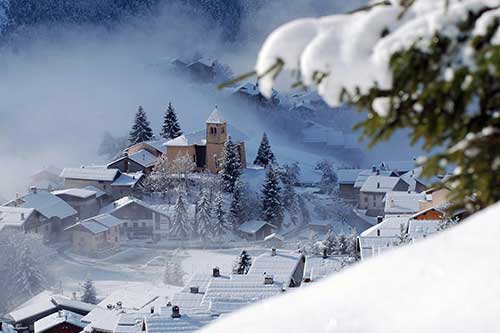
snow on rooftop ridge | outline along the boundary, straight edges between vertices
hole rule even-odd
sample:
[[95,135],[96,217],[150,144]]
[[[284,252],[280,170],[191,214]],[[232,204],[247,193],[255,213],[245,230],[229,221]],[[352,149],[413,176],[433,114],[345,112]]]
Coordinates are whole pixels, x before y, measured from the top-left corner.
[[34,327],[35,333],[42,333],[51,329],[62,323],[67,323],[79,327],[83,329],[86,326],[81,320],[83,316],[73,312],[64,310],[61,310],[43,318],[38,320],[34,323]]
[[[343,333],[370,332],[374,333],[391,332],[420,333],[461,332],[498,332],[500,328],[498,317],[500,299],[491,296],[500,293],[500,285],[497,280],[500,273],[500,263],[497,259],[498,239],[500,235],[498,220],[500,213],[500,202],[478,213],[458,225],[425,240],[406,246],[397,248],[386,254],[361,263],[307,288],[256,304],[215,322],[201,331],[206,333],[253,332],[334,332]],[[464,305],[457,308],[457,304]]]
[[207,120],[206,119],[206,123],[213,124],[225,124],[226,122],[225,118],[222,115],[217,106],[215,108],[209,116]]
[[6,203],[6,206],[15,207],[32,208],[34,209],[47,218],[57,217],[63,219],[77,214],[77,211],[63,200],[56,196],[48,192],[35,189],[32,189],[30,193],[26,194],[19,198]]
[[116,178],[119,173],[119,169],[108,169],[104,167],[85,166],[80,168],[64,168],[61,173],[60,177],[70,179],[93,180],[112,181]]

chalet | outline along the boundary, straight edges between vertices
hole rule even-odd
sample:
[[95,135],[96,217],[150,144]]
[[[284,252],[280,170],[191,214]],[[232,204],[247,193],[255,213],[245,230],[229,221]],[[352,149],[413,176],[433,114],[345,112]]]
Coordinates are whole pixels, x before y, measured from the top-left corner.
[[339,193],[340,197],[348,201],[356,202],[359,195],[359,193],[355,193],[354,186],[358,177],[362,171],[366,171],[363,169],[339,169],[335,172],[337,172],[339,188]]
[[76,253],[81,253],[89,256],[98,257],[103,253],[118,249],[120,245],[120,228],[122,221],[114,216],[107,214],[102,214],[81,221],[65,229],[67,232],[71,233],[72,245],[73,248]]
[[277,91],[273,89],[272,94],[270,99],[268,99],[260,93],[258,83],[254,84],[248,82],[233,88],[227,88],[226,91],[229,91],[230,97],[237,101],[243,102],[249,105],[254,106],[258,108],[266,108],[279,106],[280,102]]
[[384,161],[380,163],[380,170],[389,171],[395,172],[397,176],[400,176],[408,172],[417,167],[416,161],[414,158],[413,160],[405,161]]
[[[41,216],[32,208],[12,207],[0,206],[0,231],[5,230],[19,231],[26,232],[36,232],[37,227],[41,224],[40,220]],[[48,229],[47,231],[46,238],[48,238],[49,234]],[[42,234],[41,230],[37,231]]]
[[[48,192],[39,190],[33,187],[28,194],[11,201],[7,202],[4,206],[8,207],[33,209],[35,212],[28,214],[28,211],[15,210],[10,210],[11,218],[18,218],[12,216],[19,216],[22,225],[22,229],[27,232],[33,232],[42,235],[45,239],[58,240],[64,236],[62,231],[68,226],[74,223],[77,216],[77,211],[64,201],[56,196]],[[8,208],[2,210],[8,214]]]
[[201,83],[210,83],[214,81],[215,75],[214,61],[207,59],[202,58],[192,62],[186,65],[186,69],[189,76],[191,80]]
[[61,310],[84,316],[97,307],[91,304],[86,303],[70,299],[64,296],[58,295],[50,295],[46,292],[44,292],[36,296],[31,300],[10,313],[9,316],[15,324],[15,328],[18,333],[34,333],[36,328],[34,327],[36,322],[53,314],[57,314]]
[[366,211],[366,215],[371,216],[383,215],[385,205],[384,198],[387,192],[394,191],[408,191],[409,185],[399,178],[398,177],[378,176],[369,176],[364,183],[360,190],[360,195],[359,208]]
[[51,192],[54,195],[62,199],[77,211],[79,219],[84,219],[96,215],[101,207],[100,206],[100,202],[97,197],[97,191],[83,188],[71,188],[69,189],[59,190]]
[[34,323],[34,333],[76,333],[80,332],[84,329],[86,325],[81,321],[82,315],[70,311],[64,310],[59,310],[59,311],[48,316],[40,319]]
[[124,173],[133,172],[131,173],[141,172],[145,174],[149,174],[152,170],[157,161],[157,156],[145,149],[143,149],[133,152],[125,152],[123,156],[108,164],[106,168],[113,169],[117,169]]
[[62,180],[59,176],[62,170],[54,166],[49,166],[42,169],[30,176],[29,185],[31,187],[36,187],[41,190],[45,190],[50,191],[56,189],[61,188],[62,184]]
[[102,214],[109,214],[123,221],[121,228],[121,232],[129,238],[154,238],[155,240],[159,240],[163,234],[169,230],[170,220],[168,213],[154,208],[143,201],[133,197],[128,196],[117,200],[102,208],[100,212]]
[[231,136],[232,133],[228,133],[228,127],[226,121],[220,112],[217,108],[211,113],[206,122],[206,130],[200,131],[190,134],[184,134],[165,143],[167,159],[171,161],[181,156],[187,155],[195,163],[195,171],[208,171],[212,173],[217,173],[221,170],[224,146],[229,135],[234,143],[238,145],[241,163],[243,168],[246,168],[245,146],[244,142],[239,139],[237,135]]
[[127,195],[132,195],[142,188],[142,182],[144,178],[144,174],[142,172],[132,173],[124,173],[117,169],[111,169],[100,166],[85,166],[87,167],[75,168],[64,168],[60,176],[64,179],[64,189],[75,188],[84,188],[90,186],[97,188],[113,198],[118,198]]
[[264,242],[267,247],[274,248],[279,248],[283,246],[284,238],[283,236],[277,233],[272,233],[264,238]]
[[442,205],[442,206],[431,207],[421,211],[411,216],[412,219],[419,220],[442,220],[445,218],[446,214],[446,205]]
[[266,236],[273,234],[278,228],[278,227],[270,223],[264,221],[258,220],[253,220],[251,221],[247,221],[239,226],[238,230],[241,236],[242,237],[248,240],[264,240]]
[[425,198],[419,202],[419,211],[422,211],[432,207],[440,206],[448,202],[448,198],[450,190],[446,188],[432,188],[425,191]]
[[368,177],[378,175],[391,177],[396,175],[391,171],[387,171],[381,170],[374,166],[373,165],[371,169],[365,169],[360,171],[357,178],[356,179],[353,186],[353,192],[355,200],[355,202],[359,203],[359,193],[361,188],[365,182],[368,178]]

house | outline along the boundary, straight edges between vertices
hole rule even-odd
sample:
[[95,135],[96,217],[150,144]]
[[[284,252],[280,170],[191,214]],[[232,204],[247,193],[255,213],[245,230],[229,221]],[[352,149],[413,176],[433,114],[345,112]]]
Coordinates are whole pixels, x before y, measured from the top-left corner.
[[395,191],[391,191],[386,193],[384,200],[385,204],[384,211],[385,216],[390,215],[400,215],[404,214],[407,215],[411,215],[417,213],[420,209],[420,201],[425,199],[425,193],[405,192]]
[[67,232],[71,233],[72,246],[76,253],[82,253],[87,255],[96,257],[105,252],[118,249],[120,245],[120,228],[122,221],[114,216],[107,214],[102,214],[81,221],[65,229]]
[[388,171],[392,171],[396,173],[397,176],[400,176],[410,171],[411,170],[416,168],[417,164],[415,159],[411,160],[395,161],[382,161],[380,164],[380,170]]
[[166,152],[166,148],[164,145],[164,143],[169,140],[165,139],[161,138],[162,139],[155,140],[145,141],[137,143],[129,147],[124,151],[131,155],[142,150],[146,150],[147,151],[156,157],[159,157]]
[[412,216],[411,217],[412,219],[419,220],[442,220],[445,218],[446,214],[446,205],[440,205],[442,206],[431,207],[424,210],[420,211]]
[[34,333],[76,333],[81,332],[86,325],[81,321],[82,315],[70,311],[64,310],[59,310],[59,311],[36,321],[34,324]]
[[284,238],[283,236],[277,233],[272,233],[264,238],[264,242],[267,247],[278,248],[282,247],[283,246]]
[[89,189],[83,188],[69,188],[71,189],[66,189],[54,191],[50,192],[54,195],[62,199],[77,211],[79,219],[84,219],[96,215],[101,207],[100,206],[100,202],[97,197],[97,191]]
[[229,135],[233,141],[238,147],[242,168],[246,167],[245,145],[243,141],[240,141],[238,137],[233,137],[228,131],[228,124],[216,106],[206,121],[206,130],[185,135],[184,134],[174,139],[170,140],[165,143],[166,149],[167,160],[171,161],[177,159],[178,157],[187,155],[195,163],[195,171],[208,171],[212,173],[217,173],[221,170],[224,146]]
[[170,218],[168,213],[154,208],[143,201],[134,197],[128,196],[117,200],[104,207],[100,211],[101,214],[109,214],[123,221],[121,228],[121,232],[129,238],[153,238],[158,241],[161,237],[161,236],[168,232],[170,224]]
[[264,108],[275,107],[279,105],[280,101],[278,96],[278,92],[274,89],[272,89],[271,99],[268,99],[262,95],[259,90],[258,83],[254,84],[248,82],[233,88],[227,88],[226,91],[228,91],[230,95],[233,99],[247,104],[259,108]]
[[127,195],[132,195],[142,188],[142,182],[144,178],[144,174],[142,172],[130,173],[124,173],[117,169],[111,169],[100,166],[83,166],[79,168],[64,168],[60,176],[64,179],[64,189],[75,188],[84,188],[90,186],[97,188],[113,198],[118,198]]
[[405,215],[400,216],[396,215],[386,216],[382,222],[375,225],[361,233],[358,237],[358,243],[361,259],[364,260],[370,257],[378,255],[392,248],[397,239],[398,235],[400,235],[402,230],[406,232],[408,228],[408,224],[411,216]]
[[359,209],[366,210],[366,215],[371,216],[383,215],[385,205],[384,198],[387,192],[394,191],[408,191],[409,185],[399,178],[395,177],[382,176],[378,175],[379,176],[369,176],[360,189]]
[[273,234],[278,228],[278,227],[270,223],[264,221],[258,220],[250,220],[252,221],[247,221],[240,225],[238,229],[239,232],[242,237],[248,240],[254,240],[252,241],[260,240],[264,240],[266,236]]
[[304,273],[304,277],[302,286],[307,286],[307,282],[308,283],[319,280],[342,269],[341,258],[342,257],[332,256],[325,257],[321,256],[313,255],[307,257],[305,265]]
[[133,152],[129,151],[125,151],[124,155],[113,161],[107,165],[107,168],[112,169],[117,169],[124,173],[132,172],[131,173],[141,172],[145,174],[149,174],[152,170],[157,161],[158,156],[146,149],[141,149]]
[[27,232],[33,232],[41,235],[46,239],[55,240],[59,240],[64,236],[62,232],[66,227],[74,223],[78,214],[76,210],[60,198],[48,192],[39,190],[33,186],[29,193],[8,202],[3,206],[7,207],[33,209],[35,213],[25,210],[8,209],[2,208],[2,211],[6,214],[10,214],[11,219],[21,219],[22,229]]
[[9,316],[15,324],[16,331],[19,333],[35,333],[35,323],[41,319],[56,313],[61,310],[68,311],[82,316],[86,315],[96,307],[95,305],[73,300],[61,295],[51,295],[47,292],[43,292],[26,303],[10,313]]
[[59,176],[62,170],[54,166],[50,165],[50,166],[44,168],[31,175],[29,181],[29,187],[37,187],[38,189],[50,191],[56,189],[61,188],[62,184],[62,180]]
[[203,83],[210,83],[214,81],[215,75],[214,62],[208,59],[201,58],[186,65],[187,72],[189,75],[190,79],[196,82]]
[[449,189],[442,187],[444,188],[432,188],[425,191],[425,198],[419,202],[419,212],[429,208],[439,206],[449,202],[448,198],[450,191]]
[[337,173],[339,188],[339,193],[340,197],[348,201],[354,202],[358,200],[359,193],[355,193],[354,186],[358,177],[362,171],[366,171],[363,169],[339,169],[335,172]]
[[[40,220],[41,216],[32,208],[12,207],[0,206],[0,231],[5,230],[19,231],[26,232],[36,232],[37,227],[41,224]],[[48,231],[46,236],[48,239]]]

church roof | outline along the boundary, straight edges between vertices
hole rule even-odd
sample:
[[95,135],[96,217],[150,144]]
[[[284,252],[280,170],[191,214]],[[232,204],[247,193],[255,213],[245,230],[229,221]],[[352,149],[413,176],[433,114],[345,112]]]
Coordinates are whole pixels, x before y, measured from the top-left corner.
[[210,115],[206,121],[206,123],[217,124],[222,124],[227,122],[220,112],[216,106],[215,108]]

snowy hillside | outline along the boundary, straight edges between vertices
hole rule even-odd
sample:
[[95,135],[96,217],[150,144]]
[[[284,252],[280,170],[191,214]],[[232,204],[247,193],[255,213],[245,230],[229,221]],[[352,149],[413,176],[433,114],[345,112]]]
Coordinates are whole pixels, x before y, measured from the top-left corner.
[[206,328],[203,332],[334,332],[339,333],[362,332],[499,332],[498,312],[500,308],[500,285],[497,280],[500,275],[500,263],[497,257],[500,232],[500,202],[477,214],[453,229],[411,246],[405,247],[349,269],[340,274],[297,292],[263,302],[227,317]]

